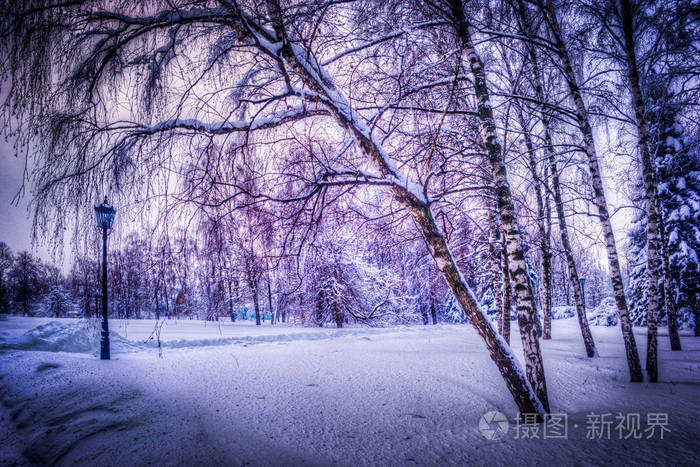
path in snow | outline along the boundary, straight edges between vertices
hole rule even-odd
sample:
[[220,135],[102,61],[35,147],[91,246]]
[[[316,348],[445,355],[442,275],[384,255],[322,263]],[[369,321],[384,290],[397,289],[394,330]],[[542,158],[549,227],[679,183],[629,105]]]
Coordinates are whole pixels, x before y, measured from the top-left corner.
[[[192,347],[164,348],[162,359],[153,348],[118,354],[107,363],[85,353],[4,350],[0,355],[0,393],[3,401],[0,464],[33,462],[67,464],[318,464],[524,464],[549,463],[589,465],[650,462],[692,464],[695,460],[694,446],[700,432],[696,419],[700,389],[700,339],[683,335],[684,352],[670,352],[667,336],[660,336],[660,384],[629,384],[619,328],[592,327],[601,358],[586,359],[574,319],[553,322],[555,340],[542,342],[552,410],[568,413],[569,439],[515,439],[512,425],[504,439],[487,442],[478,430],[478,419],[489,410],[500,410],[512,421],[517,411],[493,363],[487,357],[480,339],[469,326],[449,326],[343,330],[222,324],[220,338],[230,338],[228,345],[198,346],[219,334],[218,326],[196,322],[172,322],[161,335],[164,341],[192,342]],[[647,412],[668,413],[670,433],[661,438],[618,440],[613,425],[612,439],[586,439],[586,417],[590,413],[640,413],[644,423]],[[13,318],[0,324],[0,343],[15,342],[39,320]],[[119,333],[137,343],[148,337],[150,323],[131,322]],[[643,328],[638,330],[640,354],[645,355]],[[515,353],[521,354],[516,327],[513,323]]]

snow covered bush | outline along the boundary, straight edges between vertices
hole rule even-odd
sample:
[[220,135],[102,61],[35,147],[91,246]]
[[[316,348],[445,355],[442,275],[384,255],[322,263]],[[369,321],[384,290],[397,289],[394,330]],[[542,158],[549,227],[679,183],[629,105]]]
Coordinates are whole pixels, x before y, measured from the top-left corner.
[[590,314],[588,318],[590,323],[597,326],[616,326],[619,321],[619,313],[614,298],[610,297],[605,297],[599,304]]
[[557,320],[562,319],[566,319],[571,318],[575,316],[575,307],[571,306],[557,306],[552,308],[552,319]]

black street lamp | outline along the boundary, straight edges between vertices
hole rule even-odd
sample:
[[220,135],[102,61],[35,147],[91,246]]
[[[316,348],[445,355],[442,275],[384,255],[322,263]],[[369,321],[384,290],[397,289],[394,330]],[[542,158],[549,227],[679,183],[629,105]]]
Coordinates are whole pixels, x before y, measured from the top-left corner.
[[586,309],[585,290],[585,286],[586,278],[584,277],[582,277],[578,280],[580,281],[580,285],[582,297],[583,302],[584,310]]
[[103,229],[102,262],[102,320],[101,343],[101,360],[110,360],[109,332],[108,325],[108,307],[107,284],[107,239],[108,231],[111,227],[116,213],[116,211],[107,201],[106,195],[102,204],[95,206],[95,210],[98,226]]

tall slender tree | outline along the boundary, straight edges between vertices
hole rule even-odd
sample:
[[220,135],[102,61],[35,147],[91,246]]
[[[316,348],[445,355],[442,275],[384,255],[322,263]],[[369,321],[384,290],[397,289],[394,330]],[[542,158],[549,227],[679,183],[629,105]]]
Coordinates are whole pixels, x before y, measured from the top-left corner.
[[604,236],[613,291],[620,319],[620,325],[625,346],[631,382],[643,382],[643,376],[637,348],[629,315],[619,258],[601,175],[599,159],[597,152],[588,110],[583,98],[582,92],[569,55],[569,51],[559,23],[559,18],[551,0],[538,0],[538,5],[547,25],[550,36],[560,61],[564,79],[569,90],[570,95],[575,105],[575,113],[578,127],[583,139],[584,145],[583,149],[587,157],[588,167],[594,199]]

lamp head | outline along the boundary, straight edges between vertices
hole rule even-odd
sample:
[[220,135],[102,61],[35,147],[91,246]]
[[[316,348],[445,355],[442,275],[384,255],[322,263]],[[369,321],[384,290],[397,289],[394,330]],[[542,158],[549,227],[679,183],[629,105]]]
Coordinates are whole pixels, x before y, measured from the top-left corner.
[[104,229],[110,229],[112,225],[116,213],[116,209],[108,203],[106,195],[103,203],[94,207],[98,226]]

